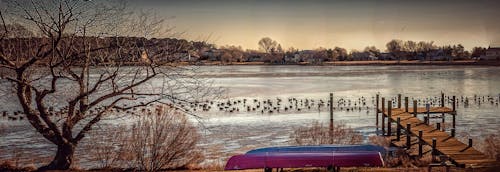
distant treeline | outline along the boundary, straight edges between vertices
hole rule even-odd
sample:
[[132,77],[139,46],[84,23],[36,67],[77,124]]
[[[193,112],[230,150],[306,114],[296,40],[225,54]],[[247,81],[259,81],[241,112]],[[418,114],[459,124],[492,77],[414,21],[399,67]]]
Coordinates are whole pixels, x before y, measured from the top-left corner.
[[[473,48],[472,52],[466,51],[461,44],[444,46],[436,46],[433,42],[392,40],[387,43],[384,51],[372,46],[368,46],[362,51],[354,50],[348,51],[344,48],[339,47],[329,48],[319,48],[312,50],[301,50],[291,47],[284,51],[280,44],[270,38],[263,38],[258,42],[259,50],[244,50],[239,46],[218,46],[202,41],[189,41],[184,39],[166,38],[159,39],[155,38],[149,39],[138,37],[87,37],[69,36],[61,38],[61,42],[58,46],[71,46],[71,52],[64,52],[77,61],[84,56],[92,56],[92,63],[97,65],[112,62],[135,63],[153,60],[162,63],[174,63],[178,62],[203,63],[219,62],[223,63],[244,62],[261,62],[273,64],[294,64],[303,62],[316,63],[339,61],[384,60],[419,60],[432,61],[439,60],[443,61],[462,60],[476,58],[485,54],[487,49],[480,47]],[[22,61],[36,56],[46,48],[50,47],[53,40],[33,36],[33,34],[23,33],[16,35],[24,35],[1,40],[0,50],[11,60]]]
[[291,47],[286,50],[283,49],[280,44],[270,38],[265,37],[258,42],[259,50],[244,50],[240,47],[234,46],[222,46],[217,49],[212,49],[208,51],[204,51],[200,56],[200,60],[215,61],[219,61],[228,63],[235,62],[262,62],[280,64],[291,64],[304,62],[313,63],[318,63],[336,61],[354,61],[377,60],[406,60],[439,61],[462,60],[477,58],[485,55],[487,49],[482,47],[474,47],[472,52],[465,50],[463,45],[459,44],[455,45],[440,46],[434,45],[433,41],[428,42],[422,41],[418,42],[412,41],[392,40],[386,44],[385,51],[380,50],[374,46],[367,46],[363,51],[355,50],[348,51],[343,47],[325,48],[322,47],[311,50],[301,50]]

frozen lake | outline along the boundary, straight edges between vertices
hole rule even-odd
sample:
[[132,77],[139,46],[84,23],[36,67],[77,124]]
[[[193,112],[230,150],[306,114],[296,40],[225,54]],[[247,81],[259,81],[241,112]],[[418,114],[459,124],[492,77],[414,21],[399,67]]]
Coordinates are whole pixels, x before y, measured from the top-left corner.
[[[248,100],[246,105],[255,106],[254,98],[259,101],[270,99],[275,102],[279,99],[285,101],[280,107],[281,111],[272,113],[258,111],[247,111],[244,105],[235,106],[239,110],[231,112],[214,107],[208,112],[194,112],[203,117],[201,121],[200,130],[203,136],[200,146],[204,148],[207,158],[211,160],[223,159],[232,154],[241,153],[256,147],[282,145],[288,145],[291,134],[295,128],[308,125],[315,121],[328,122],[329,112],[324,108],[318,109],[314,106],[310,109],[284,111],[283,107],[287,104],[289,99],[327,101],[330,93],[334,93],[334,103],[343,100],[352,100],[352,104],[361,99],[366,100],[362,106],[360,102],[355,106],[362,108],[349,111],[337,108],[334,114],[334,120],[352,127],[363,134],[365,138],[376,133],[373,97],[378,93],[385,97],[391,98],[400,93],[406,96],[422,100],[439,98],[441,91],[450,96],[455,95],[459,101],[457,121],[457,135],[464,138],[468,137],[481,138],[490,134],[497,134],[500,129],[500,121],[498,101],[500,94],[500,68],[496,67],[456,66],[201,66],[200,70],[202,77],[212,80],[215,86],[219,86],[227,89],[223,100],[214,100],[218,102]],[[40,136],[24,121],[13,121],[1,120],[0,125],[4,126],[0,136],[0,159],[10,157],[17,153],[43,156],[47,154],[52,155],[55,148]],[[81,156],[80,165],[86,167],[91,165]],[[469,106],[465,107],[465,103],[459,103],[466,98],[470,101]],[[483,99],[475,102],[474,97]]]

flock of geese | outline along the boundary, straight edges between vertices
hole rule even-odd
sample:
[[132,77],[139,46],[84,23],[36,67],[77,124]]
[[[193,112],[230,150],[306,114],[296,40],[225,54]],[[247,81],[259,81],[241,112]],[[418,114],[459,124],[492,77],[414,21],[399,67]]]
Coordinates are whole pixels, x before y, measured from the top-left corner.
[[[255,98],[251,99],[245,98],[214,101],[209,101],[168,104],[179,110],[190,113],[202,113],[206,112],[221,113],[251,113],[266,114],[287,113],[314,112],[329,111],[330,105],[329,99],[299,98],[296,97],[284,98],[277,98],[268,99],[259,99]],[[362,96],[357,98],[334,98],[333,110],[336,111],[358,112],[365,111],[368,113],[375,107],[375,95],[370,98]],[[462,96],[456,97],[456,107],[462,107],[467,108],[473,105],[480,106],[483,104],[498,106],[500,99],[500,94],[496,96],[487,95],[483,96],[476,95],[472,96]],[[418,106],[423,106],[426,104],[433,106],[439,106],[442,98],[437,97],[417,98],[410,98],[410,102],[417,101]],[[7,120],[22,120],[26,118],[21,111],[12,112],[2,111],[2,115],[0,119]],[[114,112],[132,114],[137,115],[147,113],[152,113],[151,109],[143,106],[141,109],[135,108],[129,111],[124,111],[114,110]],[[397,107],[397,97],[386,97],[386,100],[391,101],[393,106]],[[453,103],[452,96],[445,96],[445,104],[450,105]],[[65,113],[65,108],[57,112],[53,112],[50,114],[61,115]],[[53,111],[53,107],[48,110]]]

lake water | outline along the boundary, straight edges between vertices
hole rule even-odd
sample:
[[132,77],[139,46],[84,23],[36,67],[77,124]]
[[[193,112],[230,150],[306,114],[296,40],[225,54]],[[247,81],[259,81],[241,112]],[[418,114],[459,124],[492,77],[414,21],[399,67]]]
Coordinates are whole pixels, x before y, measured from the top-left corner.
[[[334,93],[334,104],[336,108],[334,115],[335,122],[345,124],[362,133],[366,138],[376,133],[374,104],[374,97],[378,92],[382,97],[393,98],[398,94],[422,100],[436,100],[442,91],[447,95],[455,95],[458,99],[457,134],[463,139],[470,137],[480,139],[490,134],[497,134],[500,130],[500,110],[498,103],[500,96],[500,68],[496,67],[468,66],[203,66],[199,68],[202,77],[212,80],[216,86],[225,88],[224,99],[216,100],[211,110],[207,112],[196,111],[202,118],[200,128],[203,138],[200,145],[204,150],[208,160],[221,162],[230,155],[244,152],[255,147],[285,145],[290,145],[290,134],[298,127],[310,125],[313,121],[327,122],[330,114],[324,106],[318,109],[316,105],[321,101],[327,101],[330,93]],[[0,136],[0,150],[5,151],[0,154],[0,158],[8,158],[16,154],[31,154],[31,156],[44,156],[53,154],[54,147],[33,131],[26,121],[7,122],[7,120],[1,120],[0,125],[4,126]],[[274,110],[271,114],[268,109],[264,112],[260,109],[247,111],[246,106],[255,107],[258,103],[269,99],[277,107],[278,98],[283,101],[279,106],[280,112]],[[317,103],[310,109],[305,106],[301,106],[301,111],[294,107],[285,112],[284,107],[295,104],[288,101],[293,99],[300,101],[311,100]],[[221,110],[214,106],[219,102],[235,102],[247,99],[247,104],[238,103],[233,105],[228,109]],[[87,162],[84,157],[80,159],[80,165],[84,167],[90,167],[93,163]],[[342,101],[346,102],[352,100],[352,105],[336,104]],[[470,100],[468,106],[461,101],[466,99]],[[348,106],[354,110],[346,110]]]

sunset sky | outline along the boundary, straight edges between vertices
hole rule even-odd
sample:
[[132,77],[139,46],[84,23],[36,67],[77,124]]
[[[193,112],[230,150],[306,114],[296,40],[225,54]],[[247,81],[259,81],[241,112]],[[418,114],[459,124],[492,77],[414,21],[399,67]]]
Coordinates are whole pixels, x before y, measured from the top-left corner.
[[437,45],[454,44],[462,43],[466,49],[470,49],[474,46],[500,46],[500,1],[496,0],[490,1],[481,0],[473,1],[450,0],[420,1],[368,0],[345,1],[323,0],[212,0],[184,0],[180,1],[164,0],[144,0],[131,2],[133,6],[139,9],[156,11],[158,15],[169,19],[168,23],[176,27],[176,31],[183,32],[182,38],[194,40],[205,40],[220,45],[239,45],[246,49],[257,49],[257,41],[263,37],[270,37],[280,43],[287,48],[291,46],[301,49],[313,49],[319,47],[331,48],[338,46],[348,49],[362,49],[366,46],[373,45],[385,51],[385,43],[394,38],[403,40],[426,41],[434,40]]

